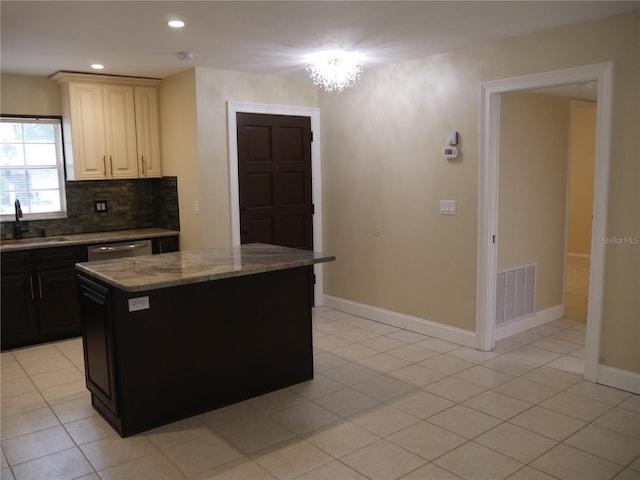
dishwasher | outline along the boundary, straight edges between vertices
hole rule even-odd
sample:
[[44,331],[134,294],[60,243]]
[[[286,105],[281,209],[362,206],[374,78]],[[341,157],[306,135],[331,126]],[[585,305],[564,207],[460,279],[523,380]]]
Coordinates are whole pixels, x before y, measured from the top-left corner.
[[147,255],[152,255],[152,240],[145,240],[99,244],[87,246],[88,261],[97,261]]

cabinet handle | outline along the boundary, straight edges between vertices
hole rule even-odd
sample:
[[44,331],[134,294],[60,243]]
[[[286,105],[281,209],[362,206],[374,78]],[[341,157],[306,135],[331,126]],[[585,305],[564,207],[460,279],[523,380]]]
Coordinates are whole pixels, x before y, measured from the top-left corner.
[[111,176],[113,179],[113,168],[112,157],[110,154],[109,158],[110,164],[110,170]]
[[39,293],[39,297],[41,301],[43,298],[42,286],[41,277],[42,276],[38,275],[38,279]]
[[107,177],[106,160],[106,155],[103,155],[103,170],[105,178]]
[[34,277],[30,276],[30,285],[31,299],[33,300],[35,299],[34,290],[33,282],[33,278]]
[[144,157],[144,155],[141,155],[142,167],[142,172],[143,176],[146,176],[146,168]]

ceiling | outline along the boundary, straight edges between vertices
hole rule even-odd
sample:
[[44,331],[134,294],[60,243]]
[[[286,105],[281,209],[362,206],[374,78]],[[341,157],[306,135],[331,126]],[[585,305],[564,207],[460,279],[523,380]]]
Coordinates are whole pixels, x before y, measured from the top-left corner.
[[[341,48],[358,51],[365,55],[365,69],[564,25],[640,9],[640,1],[508,1],[488,2],[362,1],[350,2],[336,1],[30,1],[1,0],[1,73],[26,74],[48,76],[59,70],[90,71],[92,62],[106,65],[102,73],[162,78],[194,66],[228,70],[285,75],[305,74],[302,56],[322,48]],[[172,18],[182,19],[187,25],[179,30],[168,28],[167,21]],[[177,52],[193,52],[194,60],[180,59]]]

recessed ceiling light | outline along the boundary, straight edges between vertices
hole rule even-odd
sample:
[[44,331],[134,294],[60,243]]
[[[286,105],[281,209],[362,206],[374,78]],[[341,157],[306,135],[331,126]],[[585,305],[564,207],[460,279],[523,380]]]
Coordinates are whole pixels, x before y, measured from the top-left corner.
[[98,70],[100,70],[104,69],[104,66],[101,64],[93,64],[92,63],[91,68]]
[[173,28],[180,28],[184,27],[185,23],[183,21],[179,20],[172,20],[168,22],[168,25]]

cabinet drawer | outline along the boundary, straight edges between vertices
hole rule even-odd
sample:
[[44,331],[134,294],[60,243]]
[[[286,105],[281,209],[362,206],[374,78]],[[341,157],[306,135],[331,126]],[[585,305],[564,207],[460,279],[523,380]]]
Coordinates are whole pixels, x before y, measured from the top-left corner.
[[8,252],[0,254],[2,273],[5,274],[9,274],[26,272],[32,269],[31,253],[27,251],[19,251],[17,252]]
[[56,247],[46,249],[34,250],[32,255],[34,268],[38,269],[45,269],[58,268],[73,267],[76,263],[81,262],[86,260],[86,248],[80,247]]

